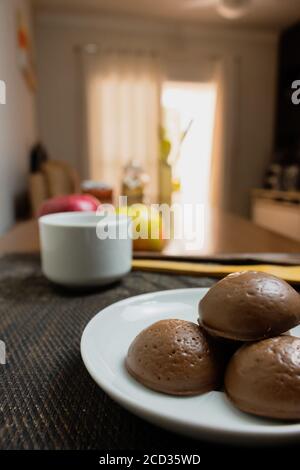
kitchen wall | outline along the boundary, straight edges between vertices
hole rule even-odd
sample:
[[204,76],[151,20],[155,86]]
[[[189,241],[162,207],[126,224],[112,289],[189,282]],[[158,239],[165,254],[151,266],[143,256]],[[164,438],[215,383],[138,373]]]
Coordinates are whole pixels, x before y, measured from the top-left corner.
[[148,21],[123,17],[99,16],[82,16],[47,13],[40,13],[36,19],[36,32],[38,52],[38,74],[39,78],[38,111],[41,136],[52,157],[65,160],[81,171],[83,157],[81,143],[82,137],[81,108],[80,67],[78,47],[91,43],[105,47],[150,49],[159,53],[163,61],[167,78],[185,80],[201,79],[209,63],[218,60],[226,61],[229,67],[232,93],[230,98],[232,111],[230,115],[231,124],[230,151],[231,193],[228,210],[248,216],[250,200],[249,195],[251,188],[261,185],[262,177],[272,149],[275,92],[276,84],[277,34],[271,31],[245,30]]
[[29,22],[31,21],[30,15],[29,2],[25,0],[0,0],[0,79],[6,83],[6,104],[0,104],[0,222],[0,234],[8,229],[15,221],[14,206],[16,197],[27,188],[28,168],[28,153],[36,138],[35,105],[35,98],[26,85],[18,65],[17,48],[17,9],[21,9],[27,17]]
[[278,97],[276,142],[278,150],[286,150],[285,155],[281,155],[283,161],[280,163],[288,163],[286,164],[296,163],[300,164],[300,105],[295,104],[292,99],[292,94],[297,90],[292,88],[293,82],[300,79],[300,22],[282,32],[280,39],[279,56],[279,74]]

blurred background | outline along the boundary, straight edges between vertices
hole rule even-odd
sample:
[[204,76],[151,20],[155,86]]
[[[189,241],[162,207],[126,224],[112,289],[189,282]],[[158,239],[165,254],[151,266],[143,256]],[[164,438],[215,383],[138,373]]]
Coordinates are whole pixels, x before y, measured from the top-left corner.
[[300,241],[300,106],[292,102],[293,82],[300,79],[300,0],[32,0],[0,0],[0,79],[6,83],[6,104],[0,107],[0,233],[7,231],[17,220],[34,216],[42,202],[49,197],[81,191],[95,194],[103,202],[115,201],[119,194],[127,195],[130,202],[183,202],[198,203],[251,220],[256,224]]

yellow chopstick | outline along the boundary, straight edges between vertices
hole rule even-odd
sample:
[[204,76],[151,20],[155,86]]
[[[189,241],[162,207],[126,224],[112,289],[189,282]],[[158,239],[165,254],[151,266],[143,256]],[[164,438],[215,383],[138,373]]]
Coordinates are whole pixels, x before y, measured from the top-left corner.
[[204,276],[221,277],[233,272],[244,271],[259,271],[268,273],[279,277],[291,283],[300,283],[300,266],[286,266],[266,264],[241,265],[228,265],[207,263],[187,262],[182,262],[165,260],[134,259],[132,263],[132,268],[135,270],[152,271],[156,272],[169,273]]

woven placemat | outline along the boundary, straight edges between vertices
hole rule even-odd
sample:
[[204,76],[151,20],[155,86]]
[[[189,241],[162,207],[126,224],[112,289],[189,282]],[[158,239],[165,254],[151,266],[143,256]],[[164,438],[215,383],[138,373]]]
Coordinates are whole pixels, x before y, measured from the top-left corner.
[[118,300],[143,293],[185,287],[209,286],[215,282],[211,279],[150,273],[132,272],[119,283],[104,289],[84,294],[64,291],[53,286],[41,274],[39,257],[34,255],[9,255],[0,259],[0,339],[5,341],[7,350],[7,363],[0,366],[0,449],[66,449],[157,450],[170,447],[178,449],[199,448],[199,443],[162,430],[145,422],[126,411],[116,404],[95,384],[86,371],[80,356],[80,339],[87,322],[100,310]]

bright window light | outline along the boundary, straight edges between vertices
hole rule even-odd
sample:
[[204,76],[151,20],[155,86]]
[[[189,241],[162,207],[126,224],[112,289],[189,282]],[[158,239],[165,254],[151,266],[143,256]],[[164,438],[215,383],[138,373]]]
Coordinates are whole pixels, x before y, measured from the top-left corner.
[[[209,190],[213,134],[216,99],[216,86],[211,83],[164,82],[162,96],[162,104],[164,112],[164,124],[167,135],[172,144],[172,149],[168,160],[172,165],[174,179],[180,179],[180,202],[185,203],[201,203],[207,205],[209,201]],[[181,140],[186,132],[185,139]]]

